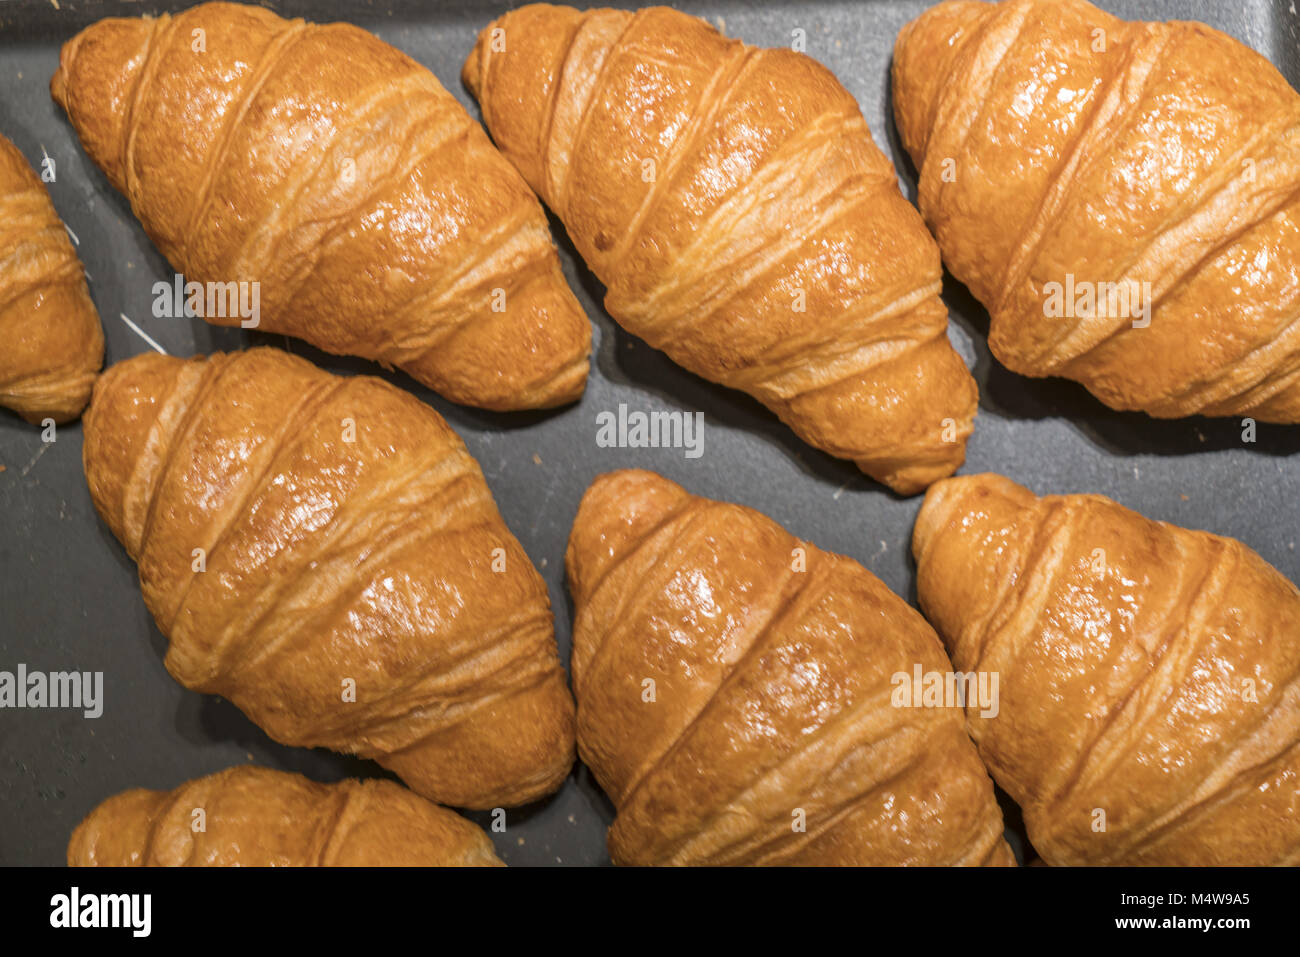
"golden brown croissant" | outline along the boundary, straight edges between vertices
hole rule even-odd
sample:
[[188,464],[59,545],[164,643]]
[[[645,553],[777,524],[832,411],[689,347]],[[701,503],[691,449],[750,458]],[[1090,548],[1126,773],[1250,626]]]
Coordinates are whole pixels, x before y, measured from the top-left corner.
[[395,366],[454,401],[498,410],[550,406],[576,399],[584,389],[591,327],[563,278],[541,206],[477,125],[428,70],[357,26],[285,20],[260,7],[210,2],[170,17],[101,20],[66,43],[50,87],[90,155],[128,199],[145,229],[173,266],[198,283],[259,282],[257,312],[251,321],[215,296],[205,318],[223,326],[255,321],[265,330],[297,336],[329,352],[359,355]]
[[88,292],[82,266],[44,187],[18,148],[0,135],[0,342],[0,405],[13,409],[29,422],[38,423],[49,417],[59,424],[77,417],[88,402],[96,375],[103,362],[104,342],[99,317]]
[[278,742],[332,749],[375,759],[432,801],[475,808],[525,803],[560,786],[573,761],[573,705],[556,652],[547,588],[499,514],[477,463],[442,417],[414,397],[374,377],[335,377],[285,352],[264,348],[185,361],[152,353],[114,365],[99,379],[85,421],[84,466],[93,501],[102,517],[137,562],[146,605],[170,643],[165,666],[183,686],[228,698]]
[[608,841],[615,863],[636,864],[1014,864],[991,783],[964,729],[960,709],[893,707],[898,674],[949,672],[938,638],[923,619],[862,566],[796,539],[771,520],[751,509],[698,498],[652,472],[620,471],[597,478],[582,500],[567,550],[567,568],[575,606],[572,670],[578,706],[578,751],[619,810]]
[[995,718],[969,717],[969,727],[994,778],[1022,806],[1030,839],[1044,859],[1055,864],[1206,865],[1300,863],[1300,592],[1254,552],[1238,541],[1149,520],[1099,495],[1038,496],[999,475],[980,475],[937,482],[927,495],[913,534],[921,606],[943,637],[959,670],[1000,673],[1000,708]]
[[98,805],[75,830],[68,847],[68,866],[500,866],[488,836],[475,824],[388,781],[348,779],[334,784],[319,784],[300,775],[252,766],[239,766],[185,783],[172,791],[129,790]]
[[1011,0],[994,5],[977,2],[943,2],[904,28],[895,45],[893,77],[895,115],[904,145],[920,169],[919,203],[951,270],[991,313],[990,348],[1009,369],[1030,376],[1064,376],[1080,382],[1112,409],[1144,410],[1154,416],[1239,415],[1286,423],[1300,421],[1300,97],[1261,55],[1202,24],[1125,22],[1079,0]]
[[805,441],[834,455],[853,460],[868,474],[905,494],[918,491],[961,464],[977,398],[973,379],[947,340],[938,251],[916,212],[900,194],[894,169],[874,144],[854,99],[820,63],[787,49],[761,50],[724,38],[703,21],[661,6],[630,12],[533,5],[509,12],[484,30],[462,73],[497,144],[565,224],[578,251],[607,289],[606,308],[621,325],[696,374],[750,394],[770,408]]

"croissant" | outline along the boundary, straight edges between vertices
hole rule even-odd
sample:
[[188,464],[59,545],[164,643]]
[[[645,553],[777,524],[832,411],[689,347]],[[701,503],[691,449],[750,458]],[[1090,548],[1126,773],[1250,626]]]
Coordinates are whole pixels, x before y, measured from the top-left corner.
[[99,379],[85,420],[84,467],[94,506],[138,565],[145,602],[169,644],[165,667],[184,687],[228,698],[279,743],[355,753],[394,771],[418,793],[440,803],[476,808],[520,804],[557,789],[573,761],[573,705],[556,651],[547,588],[499,514],[477,463],[442,417],[414,397],[374,377],[336,377],[280,350],[261,348],[188,360],[148,353],[116,364]]
[[862,566],[796,539],[768,518],[747,508],[698,498],[652,472],[622,471],[600,476],[582,498],[565,557],[576,612],[571,667],[578,704],[578,751],[619,811],[608,838],[611,857],[622,864],[786,864],[791,865],[1014,864],[990,781],[964,729],[959,709],[893,707],[898,674],[949,672],[941,645],[925,621]]
[[358,355],[397,367],[453,401],[499,410],[553,406],[578,398],[585,384],[591,327],[561,273],[543,210],[520,178],[454,98],[420,64],[356,26],[285,20],[257,6],[209,2],[174,16],[101,20],[65,43],[50,87],[92,158],[129,201],[147,233],[175,268],[207,288],[194,305],[218,325],[251,325],[297,337],[331,353]]
[[1203,24],[1124,22],[1080,0],[1008,0],[1002,3],[948,2],[933,8],[903,29],[894,48],[893,101],[901,139],[919,169],[919,204],[951,271],[989,309],[991,351],[1009,369],[1028,376],[1063,376],[1080,382],[1107,406],[1166,418],[1192,415],[1245,416],[1278,423],[1300,422],[1300,98],[1264,57]]
[[188,782],[171,791],[136,789],[121,793],[98,805],[76,829],[68,847],[68,866],[501,866],[487,835],[473,823],[448,810],[428,803],[388,780],[350,780],[321,785],[300,775],[251,766],[239,766]]
[[76,418],[89,400],[95,377],[103,362],[104,342],[98,314],[89,296],[84,271],[45,188],[18,148],[0,135],[0,339],[5,343],[0,355],[0,405],[10,408],[34,425],[49,417],[59,424]]
[[1241,542],[1146,519],[1099,495],[1041,497],[998,475],[976,475],[936,483],[926,497],[913,533],[921,607],[943,637],[958,670],[1000,673],[1000,711],[991,719],[968,714],[970,730],[994,779],[1022,807],[1029,839],[1049,864],[1247,865],[1300,864],[1300,591]]
[[662,7],[630,12],[531,5],[507,13],[484,30],[462,73],[497,144],[566,226],[574,245],[607,290],[605,307],[620,324],[692,372],[758,398],[809,444],[854,462],[865,472],[903,494],[916,492],[961,464],[978,397],[972,377],[947,340],[939,253],[916,211],[901,196],[893,166],[875,146],[854,99],[822,65],[794,51],[756,49],[723,37],[702,20]]

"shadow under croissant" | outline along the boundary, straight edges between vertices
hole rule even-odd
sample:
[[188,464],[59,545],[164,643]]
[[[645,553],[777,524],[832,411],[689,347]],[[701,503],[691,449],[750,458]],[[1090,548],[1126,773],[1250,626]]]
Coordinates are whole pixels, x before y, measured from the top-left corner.
[[183,736],[197,744],[214,742],[233,743],[254,757],[255,762],[303,774],[314,779],[330,781],[346,778],[383,778],[401,784],[398,777],[367,760],[322,749],[305,749],[280,744],[270,739],[235,706],[226,699],[213,695],[186,693],[176,714],[176,727]]
[[1004,837],[1012,849],[1018,866],[1025,866],[1042,862],[1029,842],[1021,808],[994,782],[993,786],[995,798],[1001,810],[1004,823]]

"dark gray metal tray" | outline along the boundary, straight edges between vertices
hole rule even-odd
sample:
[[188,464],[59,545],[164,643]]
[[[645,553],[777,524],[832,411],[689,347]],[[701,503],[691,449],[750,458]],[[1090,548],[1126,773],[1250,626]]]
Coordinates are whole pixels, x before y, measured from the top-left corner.
[[[63,427],[52,445],[13,415],[0,416],[0,669],[103,671],[104,714],[93,720],[71,711],[0,710],[0,864],[60,865],[72,828],[100,800],[129,787],[170,788],[187,779],[248,760],[326,780],[381,773],[375,765],[330,753],[277,746],[228,702],[181,689],[162,668],[165,643],[142,602],[134,566],[91,506],[81,467],[81,426]],[[499,415],[455,407],[399,374],[384,376],[439,409],[479,458],[502,512],[549,585],[562,659],[567,662],[572,605],[562,575],[565,543],[580,496],[596,474],[622,467],[652,468],[700,494],[754,506],[821,547],[855,557],[907,600],[916,602],[909,538],[921,498],[898,499],[854,469],[803,444],[755,401],[694,377],[617,327],[601,309],[602,291],[556,225],[566,275],[595,325],[593,367],[585,396],[578,405],[550,413]],[[947,282],[952,340],[974,370],[982,397],[964,472],[999,471],[1041,492],[1098,491],[1152,517],[1241,538],[1294,581],[1300,578],[1297,452],[1300,429],[1260,425],[1256,444],[1245,445],[1237,421],[1195,419],[1167,422],[1109,411],[1073,383],[1018,378],[993,360],[984,341],[988,317],[958,283]],[[109,364],[150,348],[119,316],[129,317],[171,354],[183,356],[262,343],[286,346],[283,337],[151,317],[152,284],[173,274],[117,194],[88,159],[47,91],[62,42],[101,16],[155,13],[191,5],[153,0],[0,0],[0,129],[35,163],[46,153],[57,161],[54,204],[74,234],[105,329]],[[895,159],[905,191],[914,196],[914,174],[897,141],[887,100],[890,51],[898,29],[927,6],[927,2],[714,2],[680,4],[754,45],[778,46],[805,30],[808,53],[829,66],[857,98],[878,143]],[[477,117],[477,108],[459,82],[459,69],[479,29],[510,5],[496,2],[289,0],[266,4],[285,15],[356,22],[426,64]],[[613,810],[585,768],[578,766],[559,795],[509,814],[506,833],[492,836],[509,864],[607,864],[604,836]],[[1168,0],[1100,0],[1113,13],[1130,18],[1203,20],[1259,50],[1300,86],[1300,21],[1293,0],[1238,0],[1234,3]],[[703,410],[705,420],[703,455],[689,460],[677,449],[603,449],[596,444],[597,414],[622,404],[633,410]],[[295,340],[290,349],[335,372],[385,374],[374,364],[324,355]],[[1017,810],[1006,802],[1012,845],[1025,851]]]

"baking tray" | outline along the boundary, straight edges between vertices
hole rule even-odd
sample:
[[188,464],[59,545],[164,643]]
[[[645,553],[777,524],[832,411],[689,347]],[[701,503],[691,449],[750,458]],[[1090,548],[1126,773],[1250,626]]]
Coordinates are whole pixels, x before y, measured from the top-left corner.
[[[909,535],[922,499],[896,497],[845,463],[806,446],[754,400],[696,378],[618,327],[601,308],[603,292],[554,222],[565,274],[594,324],[592,372],[582,402],[559,411],[497,415],[452,405],[408,379],[363,361],[330,356],[283,337],[151,316],[152,284],[174,273],[138,226],[126,202],[87,158],[47,90],[62,42],[100,17],[178,11],[189,3],[118,0],[0,0],[0,130],[32,160],[55,159],[54,205],[75,236],[105,328],[109,364],[150,348],[119,316],[128,316],[169,353],[181,356],[267,343],[289,348],[334,372],[379,374],[431,404],[454,425],[480,463],[506,520],[548,583],[562,660],[568,661],[572,607],[563,578],[564,547],[579,498],[596,474],[623,467],[653,468],[696,493],[750,505],[823,548],[853,556],[913,604],[917,598]],[[0,864],[59,865],[72,829],[95,804],[124,788],[171,788],[185,780],[250,761],[326,780],[382,774],[375,764],[327,752],[278,746],[225,700],[185,691],[162,665],[165,643],[142,602],[134,564],[93,511],[81,467],[81,426],[63,426],[52,445],[14,415],[0,414],[0,669],[103,671],[104,713],[94,720],[69,711],[0,710]],[[1300,474],[1290,456],[1300,448],[1300,428],[1259,425],[1256,444],[1244,445],[1238,421],[1193,419],[1165,422],[1108,410],[1072,382],[1018,378],[993,360],[985,342],[988,316],[959,283],[944,286],[954,344],[973,369],[982,397],[964,472],[999,471],[1041,493],[1100,492],[1151,517],[1240,538],[1292,580],[1300,579]],[[805,30],[808,53],[830,67],[858,100],[876,140],[894,160],[909,198],[916,178],[890,120],[888,77],[891,46],[900,27],[928,5],[922,0],[902,2],[683,3],[682,8],[757,46],[788,45],[795,29]],[[492,2],[289,2],[267,3],[283,15],[356,22],[425,64],[477,116],[458,74],[479,29],[511,5]],[[506,832],[492,835],[501,857],[512,865],[596,865],[608,863],[604,837],[614,812],[587,769],[579,765],[558,795],[508,814]],[[1291,0],[1220,3],[1167,0],[1102,0],[1102,6],[1126,18],[1203,20],[1261,51],[1300,87],[1300,19]],[[598,448],[596,416],[623,403],[631,410],[702,410],[705,421],[703,455],[688,460],[681,450]],[[1004,799],[1010,840],[1022,859],[1029,855],[1016,808]]]

